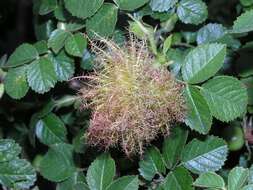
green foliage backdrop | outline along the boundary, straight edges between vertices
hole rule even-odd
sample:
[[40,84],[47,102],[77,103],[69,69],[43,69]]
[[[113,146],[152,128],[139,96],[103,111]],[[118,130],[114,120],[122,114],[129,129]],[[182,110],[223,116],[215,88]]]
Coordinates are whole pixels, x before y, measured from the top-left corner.
[[[33,0],[33,19],[36,42],[19,44],[11,55],[1,55],[0,64],[0,183],[4,189],[21,190],[25,189],[88,190],[135,190],[139,189],[160,190],[253,190],[252,148],[253,142],[252,130],[253,96],[253,69],[252,65],[253,39],[253,0],[232,1],[224,0],[67,0]],[[79,80],[72,80],[74,76],[88,75],[93,71],[95,55],[91,48],[91,40],[95,41],[104,38],[112,39],[121,46],[127,39],[130,31],[140,40],[146,40],[157,64],[167,67],[184,86],[183,94],[187,108],[186,116],[183,122],[171,127],[170,137],[155,139],[146,149],[144,155],[128,159],[119,148],[110,149],[105,152],[97,147],[88,147],[85,134],[89,126],[90,110],[82,110],[78,91],[84,83]]]

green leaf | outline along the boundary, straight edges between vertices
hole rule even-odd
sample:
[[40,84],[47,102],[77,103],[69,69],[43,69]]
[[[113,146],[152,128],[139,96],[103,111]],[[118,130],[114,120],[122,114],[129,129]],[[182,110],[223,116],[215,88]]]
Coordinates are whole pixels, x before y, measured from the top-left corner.
[[244,33],[248,32],[253,31],[253,22],[252,24],[253,16],[253,10],[248,10],[250,11],[247,11],[241,15],[237,18],[233,25],[232,33]]
[[56,106],[56,101],[52,99],[50,100],[46,103],[44,105],[39,111],[40,112],[35,113],[34,115],[36,114],[38,119],[37,120],[35,124],[34,122],[34,128],[38,120],[42,118],[47,116],[47,115],[51,113]]
[[34,45],[34,46],[37,50],[40,55],[42,54],[46,54],[48,51],[47,42],[44,40],[43,40],[36,42]]
[[14,99],[20,99],[26,95],[29,89],[29,87],[26,78],[26,74],[27,66],[21,66],[23,67],[14,68],[9,70],[5,78],[4,84],[5,86],[5,90],[8,95]]
[[[6,74],[6,72],[5,72],[0,68],[0,73],[1,83]],[[2,61],[0,57],[0,67],[3,66],[4,66],[5,63],[2,64],[4,65],[1,65],[1,61]],[[4,57],[5,57],[5,56],[4,55]],[[4,60],[3,59],[3,61],[4,61]]]
[[52,32],[48,41],[48,47],[53,49],[52,50],[56,53],[57,53],[64,47],[66,39],[70,36],[70,33],[64,30],[60,29],[57,29]]
[[94,67],[94,61],[95,57],[94,54],[91,53],[86,49],[84,53],[84,55],[81,62],[80,67],[85,70],[90,71],[92,71]]
[[37,40],[47,40],[50,36],[52,32],[55,28],[55,23],[51,20],[49,20],[42,22],[38,19],[35,19],[34,24],[35,33]]
[[[74,174],[66,180],[57,184],[56,190],[73,190],[76,185],[80,183],[85,183],[85,177],[83,173],[84,172],[74,172],[76,173],[72,173]],[[85,190],[84,188],[81,190]]]
[[86,18],[91,16],[95,14],[97,11],[102,5],[104,1],[104,0],[69,0],[64,0],[66,9],[74,16],[85,19]]
[[105,190],[111,183],[115,174],[115,163],[114,161],[109,154],[104,154],[100,156],[89,166],[87,173],[87,181],[90,189],[95,190]]
[[240,190],[253,190],[253,185],[247,185],[245,186]]
[[0,165],[0,183],[4,186],[9,188],[20,189],[29,189],[34,183],[36,179],[36,173],[34,169],[31,165],[30,163],[25,160],[21,159],[15,159],[8,162],[1,162]]
[[182,70],[183,79],[189,83],[194,84],[198,83],[203,82],[211,77],[217,73],[222,66],[224,62],[226,54],[226,46],[222,44],[214,43],[212,44],[207,44],[197,47],[191,51],[190,51],[186,57],[183,65]]
[[138,190],[139,185],[138,178],[137,176],[125,176],[123,177],[122,177],[114,181],[107,189],[108,190]]
[[187,86],[185,89],[185,97],[187,108],[187,114],[185,120],[186,125],[190,127],[192,129],[197,131],[202,134],[207,134],[211,128],[212,122],[212,117],[207,103],[197,88],[193,86]]
[[71,55],[79,57],[82,57],[85,49],[86,49],[87,45],[87,40],[84,36],[84,35],[80,33],[76,33],[76,34],[69,36],[67,40],[66,41],[65,46],[66,52],[70,54]]
[[214,42],[222,38],[226,33],[226,29],[221,24],[217,24],[211,23],[202,27],[197,33],[197,43],[200,44],[209,43]]
[[[7,54],[5,54],[1,56],[0,59],[0,66],[4,66],[6,64],[8,56],[7,58]],[[1,72],[0,71],[0,73],[1,73]]]
[[249,6],[253,5],[253,0],[240,0],[240,3],[244,6]]
[[[57,110],[61,108],[72,106],[77,102],[75,101],[79,101],[80,99],[81,98],[75,95],[69,95],[67,94],[63,96],[55,101],[55,107]],[[70,114],[71,116],[72,112],[70,112],[66,115]]]
[[139,163],[139,171],[141,176],[147,180],[151,181],[154,176],[159,173],[164,173],[165,171],[166,170],[164,161],[162,156],[159,150],[155,147],[151,147],[145,152],[143,160],[142,159]]
[[121,47],[125,44],[126,40],[126,38],[125,34],[122,30],[116,29],[113,34],[112,39],[115,43]]
[[85,20],[79,19],[73,19],[67,23],[63,23],[65,24],[65,30],[70,31],[68,32],[73,32],[83,29],[85,26]]
[[166,55],[166,54],[170,48],[171,48],[173,35],[169,35],[165,40],[163,44],[163,54]]
[[248,98],[248,103],[249,105],[253,105],[253,77],[249,77],[245,78],[242,78],[241,81],[245,86],[247,88]]
[[59,1],[57,6],[53,13],[55,18],[60,21],[66,22],[67,20],[67,22],[71,19],[73,18],[70,13],[66,10],[64,6],[64,2],[62,0],[60,1]]
[[78,153],[85,153],[87,145],[85,135],[84,136],[85,132],[85,129],[80,129],[76,136],[73,138],[72,143],[74,147],[74,151]]
[[243,187],[243,184],[244,186],[246,182],[248,177],[249,177],[249,170],[241,167],[236,167],[234,168],[230,171],[230,172],[228,176],[228,189],[231,190],[237,190]]
[[18,156],[21,152],[21,147],[17,144],[16,144],[14,140],[8,139],[0,139],[0,162],[5,162],[10,161],[18,157]]
[[52,145],[57,143],[66,142],[66,138],[67,132],[63,122],[54,114],[50,113],[52,114],[50,114],[44,118],[38,121],[36,125],[36,130],[35,128],[36,135],[42,143],[48,145]]
[[183,51],[179,49],[172,49],[172,48],[167,51],[167,59],[173,61],[173,64],[169,65],[170,67],[170,71],[177,76],[180,74],[180,71],[184,61],[185,55],[186,57],[187,52]]
[[43,94],[43,93],[47,92],[55,85],[57,81],[57,77],[55,72],[53,63],[47,58],[45,57],[43,57],[38,60],[35,61],[28,66],[27,73],[27,78],[29,85],[35,92]]
[[239,49],[241,46],[242,45],[239,39],[236,39],[232,34],[228,34],[226,31],[226,35],[225,35],[221,38],[218,40],[216,40],[220,43],[226,44],[228,48],[229,47],[232,50],[234,51]]
[[150,0],[134,0],[136,1],[128,0],[113,0],[118,6],[119,8],[123,10],[132,11],[142,6],[148,2]]
[[248,182],[249,184],[253,184],[253,165],[251,165],[251,167],[249,169],[249,177]]
[[177,14],[179,18],[183,23],[188,24],[193,24],[197,25],[203,22],[207,19],[208,13],[206,4],[201,0],[183,0],[179,2],[179,5],[177,9]]
[[228,76],[218,76],[214,78],[213,78],[203,85],[202,86],[201,92],[208,104],[212,114],[214,116],[218,119],[222,121],[230,121],[242,115],[246,110],[248,100],[247,95],[247,90],[243,84],[243,83],[238,80],[238,79]]
[[161,184],[160,189],[163,190],[193,190],[192,183],[193,183],[193,179],[189,172],[184,168],[182,167],[178,167],[173,171],[168,174],[165,179],[163,183]]
[[56,55],[49,55],[50,60],[52,61],[57,78],[58,82],[59,80],[60,82],[69,80],[72,76],[73,77],[75,69],[74,60],[70,57],[62,50]]
[[37,58],[39,56],[37,51],[35,47],[29,44],[25,44],[27,43],[20,45],[13,53],[9,58],[7,64],[6,62],[6,66],[9,66],[14,67],[22,65],[26,63],[28,63],[32,61]]
[[209,136],[205,141],[201,141],[196,139],[194,139],[189,143],[185,146],[185,147],[182,154],[182,162],[185,167],[194,173],[198,174],[212,171],[216,171],[218,170],[223,166],[227,156],[228,150],[228,148],[224,140],[217,137]]
[[197,178],[193,184],[195,186],[205,188],[210,188],[221,189],[225,189],[225,183],[222,177],[213,172],[207,172],[202,174]]
[[167,11],[175,6],[178,1],[179,0],[151,0],[149,6],[150,4],[151,9],[154,11],[163,12]]
[[134,34],[137,38],[142,39],[147,39],[152,36],[154,32],[154,28],[152,26],[137,20],[133,20],[135,21],[131,21],[127,22],[129,23],[129,31]]
[[197,32],[183,31],[185,32],[181,32],[182,37],[185,39],[186,43],[190,44],[191,43],[195,43],[197,35]]
[[39,14],[41,15],[45,15],[53,11],[57,8],[57,0],[41,0],[41,4],[39,10]]
[[164,158],[164,160],[168,168],[172,168],[179,160],[181,155],[182,150],[186,142],[188,135],[188,131],[185,129],[179,126],[174,126],[176,127],[173,127],[169,137],[164,140],[163,147],[163,152],[162,154]]
[[74,185],[73,190],[90,190],[87,184],[80,182],[78,182],[78,183]]
[[116,6],[110,3],[105,3],[94,16],[87,20],[86,24],[87,30],[89,36],[93,37],[97,35],[104,37],[107,37],[112,35],[115,29],[116,24],[117,20],[118,11]]
[[0,99],[1,99],[3,95],[5,90],[4,85],[3,83],[0,83]]
[[76,169],[74,165],[73,157],[72,152],[73,154],[73,147],[70,145],[62,143],[58,143],[60,144],[55,144],[51,146],[49,150],[43,158],[40,163],[39,171],[42,176],[47,179],[54,182],[59,182],[65,180],[71,176],[72,176]]

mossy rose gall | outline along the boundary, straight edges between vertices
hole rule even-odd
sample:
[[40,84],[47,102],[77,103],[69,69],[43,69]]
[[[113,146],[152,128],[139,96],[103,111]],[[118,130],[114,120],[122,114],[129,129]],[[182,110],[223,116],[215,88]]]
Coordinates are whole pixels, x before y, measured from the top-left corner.
[[126,154],[129,156],[137,153],[142,154],[145,146],[153,140],[160,134],[167,136],[172,123],[178,122],[183,120],[185,113],[185,106],[182,94],[182,85],[178,83],[170,72],[166,68],[155,63],[155,59],[148,49],[145,41],[139,41],[130,36],[130,41],[121,48],[113,42],[104,39],[100,40],[106,45],[102,48],[95,46],[93,48],[96,55],[96,63],[99,69],[96,69],[92,75],[83,77],[89,80],[87,85],[82,88],[80,92],[84,107],[92,109],[92,116],[87,134],[87,139],[89,144],[107,149],[108,148],[120,145]]

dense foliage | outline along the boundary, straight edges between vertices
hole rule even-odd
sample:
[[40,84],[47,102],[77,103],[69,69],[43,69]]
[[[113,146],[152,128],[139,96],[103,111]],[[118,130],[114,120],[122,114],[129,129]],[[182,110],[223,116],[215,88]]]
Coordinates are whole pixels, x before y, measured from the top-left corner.
[[[253,71],[251,66],[253,47],[253,0],[232,1],[226,0],[40,0],[33,0],[33,20],[36,39],[33,43],[21,43],[11,55],[3,55],[0,61],[0,183],[4,189],[21,190],[25,189],[88,190],[135,190],[139,189],[160,190],[191,190],[195,189],[224,190],[253,190],[253,167],[252,162],[253,128],[252,124],[253,104]],[[111,127],[120,126],[120,131],[96,131],[96,137],[91,132],[98,123],[94,117],[102,113],[104,118],[110,117]],[[94,108],[86,105],[91,93],[88,77],[100,76],[100,83],[95,85],[96,92],[92,96]],[[132,61],[135,69],[129,77],[127,72]],[[165,135],[161,129],[165,123],[170,125]],[[151,62],[155,68],[162,68],[157,71],[144,65]],[[105,120],[100,120],[99,127],[103,126],[107,127]],[[105,62],[104,68],[98,67],[97,62]],[[136,39],[126,47],[133,34]],[[97,69],[104,69],[101,76],[97,74]],[[152,113],[153,124],[146,113]],[[128,118],[119,114],[126,110]],[[109,146],[101,146],[105,141]],[[134,147],[134,151],[129,151],[129,147]],[[130,125],[133,130],[126,130]],[[93,141],[89,143],[91,136]]]

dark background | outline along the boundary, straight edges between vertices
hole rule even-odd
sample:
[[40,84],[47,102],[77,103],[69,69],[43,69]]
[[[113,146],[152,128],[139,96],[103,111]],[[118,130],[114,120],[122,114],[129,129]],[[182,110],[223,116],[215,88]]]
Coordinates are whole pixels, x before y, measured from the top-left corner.
[[0,0],[0,56],[6,53],[9,54],[20,44],[24,42],[34,42],[35,38],[33,28],[33,21],[32,4],[32,0]]

